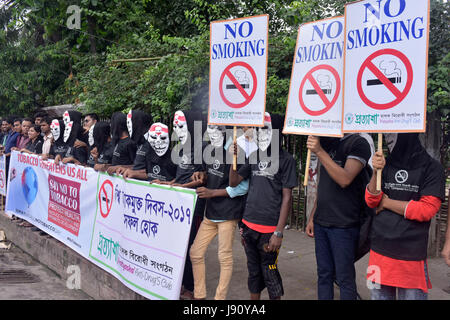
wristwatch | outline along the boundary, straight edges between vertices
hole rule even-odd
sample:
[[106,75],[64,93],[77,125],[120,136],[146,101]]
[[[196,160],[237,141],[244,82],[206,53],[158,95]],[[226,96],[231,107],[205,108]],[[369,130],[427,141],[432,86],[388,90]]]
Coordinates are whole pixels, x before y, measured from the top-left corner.
[[275,231],[274,234],[277,238],[283,238],[283,233],[279,231]]

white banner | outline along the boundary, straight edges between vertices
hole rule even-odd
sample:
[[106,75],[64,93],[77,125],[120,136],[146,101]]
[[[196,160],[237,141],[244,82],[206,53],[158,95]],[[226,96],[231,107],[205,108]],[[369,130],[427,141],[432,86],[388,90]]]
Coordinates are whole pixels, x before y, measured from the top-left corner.
[[7,185],[6,176],[6,156],[3,154],[4,155],[0,156],[0,195],[6,196],[6,183]]
[[345,81],[343,113],[343,132],[425,132],[428,48],[429,12],[429,0],[365,0],[346,5],[345,10],[346,27],[344,65],[344,77]]
[[268,49],[268,15],[257,16],[221,21],[215,21],[210,24],[210,76],[208,124],[244,126],[263,126],[265,110],[267,69]]
[[178,299],[180,291],[191,224],[197,196],[194,190],[168,187],[135,180],[124,181],[121,177],[113,176],[97,172],[90,168],[68,164],[55,165],[53,160],[43,161],[40,157],[13,151],[10,164],[10,181],[8,185],[6,211],[28,221],[57,239],[100,267],[112,274],[133,290],[150,299]]
[[343,64],[344,30],[344,17],[342,16],[302,24],[299,28],[296,48],[294,58],[283,134],[297,134],[323,136],[342,136],[341,129],[342,110]]

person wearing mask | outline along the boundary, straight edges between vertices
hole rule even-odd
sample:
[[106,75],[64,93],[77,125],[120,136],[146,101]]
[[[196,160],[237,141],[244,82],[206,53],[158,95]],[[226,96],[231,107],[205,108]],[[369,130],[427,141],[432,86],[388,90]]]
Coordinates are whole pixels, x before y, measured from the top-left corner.
[[42,160],[53,159],[57,160],[59,165],[59,161],[66,155],[68,148],[67,144],[64,141],[64,137],[65,125],[63,120],[53,119],[50,125],[50,129],[53,139],[52,137],[53,142],[51,146],[50,151],[48,155],[44,154],[43,153]]
[[[177,167],[175,179],[171,181],[167,182],[160,181],[159,183],[188,188],[196,188],[202,185],[202,181],[198,180],[193,182],[192,178],[194,172],[202,171],[203,165],[202,158],[203,150],[206,145],[201,141],[195,141],[194,128],[196,124],[201,127],[200,137],[203,138],[203,118],[201,112],[190,110],[179,110],[174,113],[173,129],[179,140],[172,151],[172,158],[176,156]],[[188,254],[186,256],[185,267],[183,276],[182,287],[180,294],[181,299],[193,299],[194,282],[191,261]],[[188,245],[188,253],[194,240],[201,222],[203,218],[205,206],[205,199],[198,199],[194,211],[191,230]],[[194,148],[195,143],[199,143],[201,147]]]
[[136,156],[133,165],[125,165],[117,167],[115,174],[123,175],[128,169],[144,172],[146,168],[147,164],[149,160],[151,148],[149,143],[146,138],[148,136],[148,132],[153,121],[151,116],[143,111],[138,109],[134,110],[130,110],[127,115],[127,128],[131,139],[136,143],[137,147]]
[[132,178],[142,180],[147,180],[152,183],[165,183],[174,180],[176,174],[177,166],[172,162],[170,144],[169,129],[167,125],[159,122],[152,124],[146,136],[151,148],[148,155],[145,169],[137,170],[131,168],[125,171],[123,175],[124,179]]
[[65,127],[64,131],[63,140],[67,147],[67,150],[64,156],[55,156],[55,163],[62,161],[64,164],[69,163],[74,163],[78,165],[84,165],[87,161],[88,156],[87,152],[87,148],[84,147],[76,148],[75,145],[76,140],[81,138],[82,132],[82,128],[81,123],[82,115],[80,112],[71,110],[64,114],[63,119]]
[[90,153],[91,149],[91,144],[89,140],[90,136],[92,140],[92,133],[95,125],[99,120],[99,116],[95,113],[91,113],[86,115],[85,114],[82,124],[83,129],[81,134],[80,135],[76,140],[74,144],[75,149],[76,148],[86,148]]
[[216,289],[215,300],[225,300],[233,270],[233,246],[234,234],[238,222],[242,217],[245,206],[246,194],[248,190],[248,180],[241,181],[241,186],[234,188],[229,187],[230,160],[227,164],[225,157],[228,153],[227,151],[231,143],[231,139],[224,145],[225,127],[208,125],[207,130],[210,142],[208,146],[211,151],[211,159],[204,166],[204,171],[194,173],[193,180],[200,179],[205,180],[206,186],[195,189],[199,198],[206,199],[206,207],[205,216],[203,220],[190,250],[190,257],[192,265],[194,278],[194,299],[206,299],[205,260],[206,250],[213,239],[218,236],[218,254],[220,265],[219,283]]
[[[230,167],[229,181],[231,187],[235,187],[245,179],[249,179],[249,189],[244,213],[242,218],[244,247],[247,258],[248,278],[248,287],[251,300],[259,300],[262,290],[267,289],[270,299],[279,300],[284,293],[281,275],[278,269],[277,260],[283,237],[283,232],[288,215],[291,209],[292,189],[298,185],[296,171],[296,163],[292,155],[282,149],[281,132],[283,121],[283,116],[265,112],[264,127],[257,129],[257,139],[258,151],[249,156],[250,160],[256,155],[256,160],[245,164],[237,171]],[[235,143],[232,151],[237,156],[237,143]]]
[[[431,284],[428,274],[427,257],[428,238],[431,219],[439,210],[441,204],[445,197],[445,176],[443,166],[428,154],[421,144],[417,133],[384,134],[389,151],[389,156],[385,159],[381,151],[376,152],[373,158],[373,170],[382,170],[382,180],[381,191],[376,191],[376,173],[373,174],[365,194],[368,206],[376,209],[376,214],[373,219],[371,231],[371,246],[367,278],[373,283],[370,289],[372,300],[426,300]],[[374,269],[376,274],[372,274]]]

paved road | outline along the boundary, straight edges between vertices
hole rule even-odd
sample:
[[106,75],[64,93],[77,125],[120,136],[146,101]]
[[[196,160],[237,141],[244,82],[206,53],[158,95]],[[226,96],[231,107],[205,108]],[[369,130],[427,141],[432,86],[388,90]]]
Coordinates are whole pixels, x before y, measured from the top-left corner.
[[91,298],[80,290],[69,290],[65,282],[56,273],[45,267],[19,248],[12,244],[9,250],[4,249],[0,249],[0,300],[54,300],[58,299],[67,300],[91,300]]

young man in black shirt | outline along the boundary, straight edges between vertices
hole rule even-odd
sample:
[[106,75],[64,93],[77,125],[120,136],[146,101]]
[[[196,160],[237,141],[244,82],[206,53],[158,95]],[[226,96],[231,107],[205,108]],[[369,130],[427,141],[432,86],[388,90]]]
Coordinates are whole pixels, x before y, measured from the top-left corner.
[[248,190],[248,180],[241,182],[243,191],[229,188],[230,157],[226,158],[227,150],[230,143],[224,145],[225,127],[208,126],[207,131],[211,142],[210,146],[211,154],[204,166],[204,171],[194,173],[194,179],[206,179],[206,186],[197,188],[198,197],[206,200],[206,212],[190,251],[190,257],[192,264],[194,279],[194,299],[206,299],[205,258],[206,251],[211,241],[218,235],[218,254],[220,265],[220,276],[214,300],[225,300],[233,268],[233,258],[232,249],[235,229],[242,216],[245,205],[245,195]]
[[[281,148],[281,131],[284,117],[274,114],[265,113],[265,127],[257,129],[257,141],[258,147],[256,163],[252,163],[253,153],[249,158],[250,163],[242,166],[237,172],[230,167],[230,186],[237,186],[243,179],[249,179],[250,183],[243,219],[243,236],[249,274],[248,285],[251,300],[259,300],[262,290],[267,287],[270,299],[280,299],[284,292],[281,275],[278,270],[277,261],[279,250],[281,246],[286,220],[291,209],[292,189],[298,185],[296,171],[296,164],[293,156]],[[237,142],[234,146],[236,151]]]
[[315,206],[310,216],[306,231],[308,235],[315,238],[315,245],[318,279],[318,300],[332,300],[334,296],[334,281],[340,286],[340,300],[356,300],[357,294],[355,276],[354,260],[359,238],[360,213],[364,205],[364,193],[365,187],[361,173],[371,156],[370,146],[366,139],[358,135],[347,135],[342,138],[320,138],[313,136],[308,136],[307,147],[316,154],[320,162],[318,192]]

